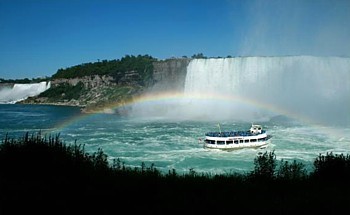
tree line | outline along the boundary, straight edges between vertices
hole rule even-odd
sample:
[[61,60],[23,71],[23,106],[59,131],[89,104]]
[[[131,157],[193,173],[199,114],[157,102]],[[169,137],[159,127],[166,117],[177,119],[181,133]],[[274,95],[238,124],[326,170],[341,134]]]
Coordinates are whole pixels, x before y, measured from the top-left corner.
[[[50,77],[33,78],[31,79],[27,78],[19,79],[8,79],[0,78],[0,83],[37,83],[43,81],[47,81],[53,79],[65,78],[66,79],[84,77],[82,76],[101,75],[110,75],[116,78],[122,77],[126,72],[131,71],[136,71],[140,76],[140,77],[146,81],[152,76],[153,70],[153,63],[159,60],[147,54],[145,55],[126,55],[120,59],[106,60],[99,60],[96,62],[81,63],[83,64],[58,69],[57,72]],[[193,54],[190,58],[195,59],[205,59],[209,58],[202,53]],[[186,56],[182,56],[182,58],[189,58]],[[226,57],[232,57],[230,54]],[[223,58],[218,56],[217,58]]]
[[14,84],[16,83],[21,84],[25,84],[38,83],[43,81],[47,81],[51,78],[47,77],[42,77],[44,78],[36,78],[28,79],[30,78],[18,79],[6,79],[0,78],[0,83],[10,83]]
[[124,75],[128,71],[136,71],[142,78],[147,78],[151,75],[153,71],[153,67],[152,63],[156,61],[156,59],[149,55],[140,55],[136,56],[132,55],[126,55],[120,59],[108,60],[104,60],[96,62],[85,63],[63,69],[59,69],[52,77],[52,79],[65,78],[67,79],[72,78],[95,75],[104,75],[117,76]]

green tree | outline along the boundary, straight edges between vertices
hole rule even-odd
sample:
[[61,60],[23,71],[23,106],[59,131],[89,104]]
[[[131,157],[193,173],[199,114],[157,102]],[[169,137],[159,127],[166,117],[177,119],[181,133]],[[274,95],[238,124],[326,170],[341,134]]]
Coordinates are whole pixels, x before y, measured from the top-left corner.
[[266,152],[258,156],[254,159],[254,165],[255,165],[254,169],[251,173],[251,176],[254,178],[265,179],[272,179],[275,177],[276,161],[276,156],[274,152],[274,151],[270,152]]
[[192,58],[197,59],[205,59],[208,57],[204,56],[204,54],[203,53],[200,53],[192,55]]
[[304,179],[307,175],[307,173],[305,169],[305,165],[301,163],[299,163],[295,160],[291,163],[282,159],[281,162],[281,163],[277,172],[277,177],[278,179],[287,180],[297,180]]
[[331,152],[325,155],[321,155],[321,154],[315,159],[314,164],[314,171],[313,176],[317,178],[320,178],[324,180],[328,180],[332,181],[337,180],[349,180],[350,178],[350,155],[336,154],[334,154]]

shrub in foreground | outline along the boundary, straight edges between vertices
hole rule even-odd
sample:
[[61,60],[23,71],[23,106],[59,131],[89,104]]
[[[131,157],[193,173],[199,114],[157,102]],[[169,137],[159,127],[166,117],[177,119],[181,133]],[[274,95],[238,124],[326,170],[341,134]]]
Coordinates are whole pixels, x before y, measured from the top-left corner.
[[[127,167],[124,163],[117,159],[110,165],[106,154],[99,148],[97,152],[89,154],[84,151],[84,145],[65,145],[58,136],[42,137],[38,135],[27,135],[22,138],[16,139],[5,138],[0,145],[0,214],[14,214],[24,212],[29,212],[51,214],[95,214],[130,213],[137,212],[157,214],[170,212],[177,213],[214,213],[231,212],[233,207],[237,211],[266,213],[290,214],[300,212],[306,213],[327,212],[333,213],[343,210],[349,210],[347,206],[350,201],[349,171],[349,156],[329,154],[315,158],[315,171],[308,174],[301,163],[284,161],[277,163],[275,152],[265,152],[254,159],[254,170],[246,174],[235,173],[222,175],[197,173],[193,168],[186,174],[179,174],[174,169],[165,174],[157,170],[153,164],[148,167],[143,163],[137,168]],[[335,176],[343,176],[335,183],[329,183]]]

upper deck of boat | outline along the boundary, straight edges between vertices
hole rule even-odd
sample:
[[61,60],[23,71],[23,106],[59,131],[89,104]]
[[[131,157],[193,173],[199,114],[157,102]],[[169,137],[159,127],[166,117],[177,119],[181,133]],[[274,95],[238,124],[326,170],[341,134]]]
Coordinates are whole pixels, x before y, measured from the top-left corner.
[[265,130],[261,130],[261,133],[255,134],[248,130],[249,131],[233,131],[215,132],[209,132],[205,134],[205,136],[212,137],[229,137],[250,136],[255,136],[266,133],[266,131]]

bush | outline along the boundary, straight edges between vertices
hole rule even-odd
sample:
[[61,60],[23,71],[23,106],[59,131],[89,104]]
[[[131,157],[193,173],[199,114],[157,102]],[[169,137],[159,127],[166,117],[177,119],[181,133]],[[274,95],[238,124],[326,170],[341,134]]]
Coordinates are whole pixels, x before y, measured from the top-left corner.
[[295,160],[291,163],[282,159],[278,170],[276,175],[278,179],[291,181],[295,181],[304,179],[307,177],[307,173],[305,167],[305,165],[296,161]]
[[252,171],[250,176],[253,178],[257,179],[270,180],[274,178],[275,176],[275,169],[277,164],[276,160],[276,156],[274,152],[275,151],[270,152],[266,152],[262,154],[257,156],[254,160],[254,166],[255,164],[254,171]]
[[59,101],[75,99],[78,100],[83,93],[84,95],[85,89],[84,85],[81,81],[74,86],[71,85],[67,83],[61,84],[55,87],[52,87],[40,94],[39,97],[45,97],[49,98],[50,101]]
[[319,156],[315,159],[314,164],[314,171],[312,175],[314,177],[318,179],[332,181],[345,181],[350,180],[350,156],[348,155],[338,154],[334,154],[331,152],[324,155],[319,154]]
[[118,159],[114,160],[113,164],[109,165],[107,155],[100,149],[96,152],[89,154],[84,151],[84,145],[66,145],[60,140],[59,135],[47,137],[25,134],[23,138],[15,139],[5,138],[0,145],[0,214],[15,214],[33,212],[47,214],[111,214],[119,212],[161,214],[170,210],[176,213],[191,212],[221,213],[232,212],[232,203],[241,207],[244,212],[288,214],[303,213],[337,213],[348,209],[350,187],[349,182],[349,156],[328,154],[324,156],[319,156],[315,161],[315,171],[313,176],[331,178],[344,176],[343,183],[315,183],[307,177],[303,165],[296,162],[281,161],[279,168],[276,172],[277,163],[274,151],[261,154],[254,159],[255,169],[246,177],[237,173],[220,175],[201,174],[191,168],[187,174],[179,174],[174,170],[169,170],[168,174],[161,174],[152,163],[148,168],[143,162],[140,167],[128,167]]

